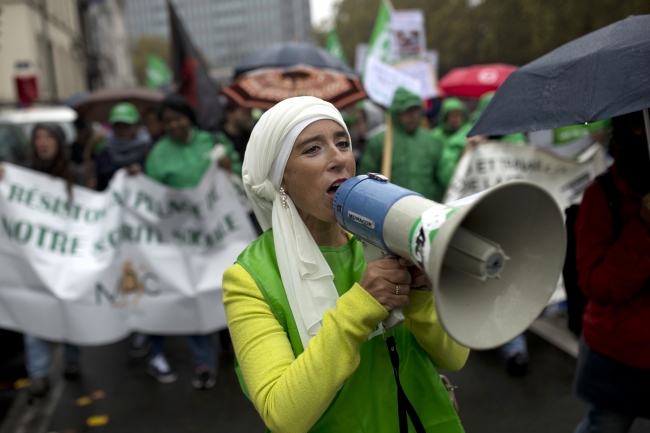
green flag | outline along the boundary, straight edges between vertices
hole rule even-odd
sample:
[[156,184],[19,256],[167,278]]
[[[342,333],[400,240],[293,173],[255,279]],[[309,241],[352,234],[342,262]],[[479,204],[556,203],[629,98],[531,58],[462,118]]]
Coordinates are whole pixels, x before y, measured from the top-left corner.
[[146,76],[146,84],[148,88],[158,88],[162,85],[171,81],[171,72],[168,66],[163,59],[153,54],[149,54],[147,59]]
[[326,41],[326,50],[335,57],[347,64],[347,60],[346,60],[344,52],[338,36],[335,29],[331,29],[328,33]]
[[387,62],[390,54],[390,30],[389,26],[391,13],[394,9],[389,0],[383,0],[380,4],[376,20],[373,28],[368,46],[367,54],[366,58],[374,57],[383,62]]

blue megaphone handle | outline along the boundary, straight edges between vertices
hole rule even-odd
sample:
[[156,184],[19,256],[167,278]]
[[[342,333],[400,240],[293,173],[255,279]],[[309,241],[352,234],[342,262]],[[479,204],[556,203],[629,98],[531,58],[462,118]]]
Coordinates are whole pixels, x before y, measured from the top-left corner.
[[[386,177],[372,172],[367,175],[361,175],[346,181],[338,188],[333,201],[333,207],[338,223],[347,231],[355,235],[362,243],[366,262],[370,262],[378,259],[396,257],[397,255],[390,251],[384,242],[383,229],[385,219],[392,206],[402,198],[412,195],[421,195],[409,190],[390,183]],[[401,308],[394,308],[387,319],[383,322],[385,328],[391,328],[400,325],[404,320]]]

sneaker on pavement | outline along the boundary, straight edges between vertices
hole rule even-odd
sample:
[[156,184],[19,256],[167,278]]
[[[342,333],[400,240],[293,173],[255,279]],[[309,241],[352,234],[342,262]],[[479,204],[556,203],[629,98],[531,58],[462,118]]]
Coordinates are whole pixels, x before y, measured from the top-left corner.
[[30,384],[28,390],[30,394],[34,397],[42,397],[46,395],[50,388],[49,379],[46,377],[41,377],[35,378],[30,379]]
[[147,372],[152,376],[160,383],[172,383],[177,380],[177,376],[172,370],[163,354],[159,354],[152,358],[149,362],[147,368]]
[[128,355],[133,358],[141,358],[147,355],[150,349],[151,345],[150,340],[146,334],[136,333],[133,338],[131,343],[131,347],[129,348]]
[[67,380],[78,380],[81,376],[81,370],[79,362],[75,361],[70,361],[66,363],[64,371],[64,378]]
[[193,386],[197,389],[209,389],[213,388],[216,384],[216,380],[217,374],[215,370],[211,369],[200,369],[195,372],[191,382]]

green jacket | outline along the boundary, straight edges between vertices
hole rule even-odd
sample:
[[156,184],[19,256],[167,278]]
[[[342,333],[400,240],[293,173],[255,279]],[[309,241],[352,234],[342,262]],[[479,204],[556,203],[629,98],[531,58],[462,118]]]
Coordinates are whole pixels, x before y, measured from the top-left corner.
[[[422,106],[422,101],[418,96],[400,87],[396,92],[390,109],[393,123],[393,150],[391,174],[390,182],[421,194],[425,197],[435,201],[441,200],[443,192],[436,181],[436,172],[440,155],[441,147],[424,128],[418,127],[412,134],[408,134],[404,126],[400,124],[397,118],[398,114],[413,106]],[[357,168],[357,174],[365,174],[369,172],[380,172],[382,163],[385,132],[380,132],[369,139]]]
[[[467,133],[471,130],[471,124],[467,122],[467,113],[465,105],[457,98],[452,97],[444,99],[439,116],[440,124],[431,131],[431,135],[436,143],[441,149],[436,178],[440,191],[441,196],[443,196],[454,173],[458,162],[465,148],[466,144]],[[446,119],[447,114],[453,110],[459,110],[464,113],[466,122],[455,132],[450,131]]]
[[[210,154],[216,142],[214,135],[209,132],[193,127],[190,143],[178,142],[166,134],[155,144],[150,153],[145,164],[145,173],[151,178],[163,184],[177,188],[194,188],[199,184],[205,172],[211,163]],[[226,147],[233,163],[233,169],[237,163],[241,174],[241,162],[231,143],[229,150],[227,143],[223,143]]]
[[[397,391],[387,347],[380,332],[360,346],[360,364],[347,380],[326,411],[311,429],[309,433],[324,432],[362,432],[385,433],[398,431]],[[442,433],[463,433],[463,428],[431,358],[419,344],[412,333],[403,324],[394,329],[394,333],[400,360],[399,367],[400,380],[406,394],[416,410],[427,431]],[[254,279],[286,333],[296,357],[304,350],[290,305],[284,290],[276,258],[272,230],[267,230],[240,255],[237,261]],[[366,267],[361,243],[353,237],[344,247],[319,247],[334,275],[334,284],[340,296],[349,290],[362,276]],[[236,368],[243,391],[248,395],[240,369]]]

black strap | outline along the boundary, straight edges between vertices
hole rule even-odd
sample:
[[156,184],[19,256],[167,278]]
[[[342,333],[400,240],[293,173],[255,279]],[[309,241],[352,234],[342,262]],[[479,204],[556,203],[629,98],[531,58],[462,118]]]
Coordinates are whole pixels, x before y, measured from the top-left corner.
[[615,234],[620,235],[623,229],[622,212],[622,207],[620,201],[620,196],[615,184],[613,173],[610,169],[597,178],[606,195],[607,200],[610,213],[613,219]]
[[408,433],[408,426],[407,413],[410,418],[412,423],[414,426],[417,433],[427,433],[417,413],[403,390],[399,377],[399,356],[396,347],[394,336],[391,336],[385,339],[389,352],[390,358],[393,368],[397,387],[398,401],[398,409],[400,433]]

